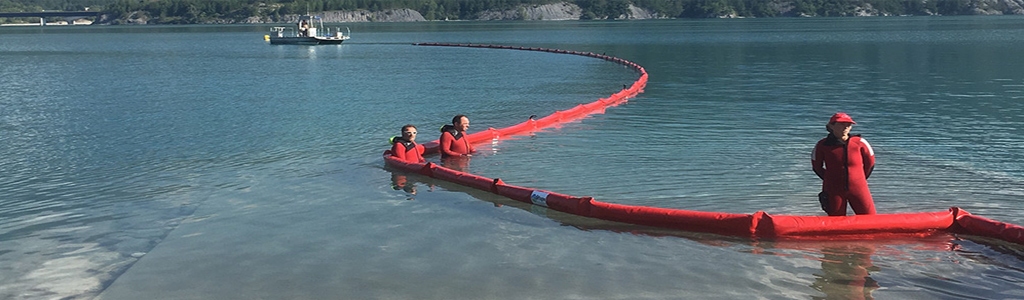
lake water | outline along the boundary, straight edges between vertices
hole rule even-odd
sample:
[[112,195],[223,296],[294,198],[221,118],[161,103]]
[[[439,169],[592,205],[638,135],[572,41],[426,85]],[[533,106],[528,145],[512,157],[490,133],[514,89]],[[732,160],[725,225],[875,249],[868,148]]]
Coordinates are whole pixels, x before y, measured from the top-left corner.
[[385,170],[380,154],[404,123],[418,124],[421,143],[437,138],[437,129],[459,113],[471,116],[471,131],[506,126],[610,95],[637,78],[636,73],[617,64],[581,56],[512,50],[412,46],[419,42],[481,43],[600,52],[633,61],[645,67],[651,76],[644,94],[600,115],[524,137],[479,146],[468,170],[504,182],[617,203],[723,212],[822,215],[814,198],[821,185],[808,164],[810,151],[832,112],[848,111],[876,151],[878,164],[870,182],[879,213],[941,211],[953,206],[1000,221],[1024,225],[1024,55],[1024,17],[909,17],[905,18],[804,18],[603,22],[449,22],[393,24],[349,24],[354,39],[341,46],[272,46],[261,40],[271,26],[185,26],[0,28],[0,299],[537,299],[820,298],[943,299],[1024,297],[1024,247],[984,238],[943,233],[920,239],[853,241],[768,241],[652,229],[566,215],[421,176],[407,175],[405,189],[392,185],[404,175]]

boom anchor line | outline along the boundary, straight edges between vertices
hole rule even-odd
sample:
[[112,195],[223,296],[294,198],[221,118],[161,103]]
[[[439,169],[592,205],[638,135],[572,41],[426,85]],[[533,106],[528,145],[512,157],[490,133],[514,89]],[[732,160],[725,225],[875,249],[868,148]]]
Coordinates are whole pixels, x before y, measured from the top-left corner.
[[[580,197],[508,184],[497,178],[490,178],[446,168],[434,163],[411,163],[395,159],[387,149],[383,156],[385,164],[392,168],[458,184],[503,196],[518,201],[584,217],[670,229],[763,239],[828,240],[845,240],[896,237],[921,237],[943,232],[983,236],[1024,245],[1024,227],[973,215],[957,206],[944,211],[912,213],[842,216],[815,216],[773,215],[760,211],[750,214],[699,211],[606,203],[587,197]],[[550,127],[579,120],[591,115],[604,113],[606,108],[617,106],[642,93],[648,81],[648,74],[642,66],[624,59],[597,53],[544,48],[485,44],[415,43],[418,46],[463,47],[534,51],[591,57],[622,65],[637,72],[639,76],[632,84],[611,95],[539,118],[533,114],[526,121],[503,128],[493,128],[466,135],[471,144],[485,144],[497,139],[526,135]],[[439,140],[423,143],[425,154],[436,154],[439,150]]]

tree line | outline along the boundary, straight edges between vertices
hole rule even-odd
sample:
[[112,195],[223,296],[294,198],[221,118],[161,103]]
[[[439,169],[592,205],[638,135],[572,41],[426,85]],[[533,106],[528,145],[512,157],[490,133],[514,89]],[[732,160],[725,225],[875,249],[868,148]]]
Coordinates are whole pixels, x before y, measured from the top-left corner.
[[871,7],[884,15],[959,15],[972,14],[979,4],[999,10],[1000,1],[955,0],[589,0],[233,0],[0,0],[0,11],[7,12],[52,10],[100,10],[114,18],[124,17],[134,12],[142,12],[161,23],[195,24],[221,19],[241,20],[250,17],[267,17],[276,20],[285,15],[338,10],[362,10],[377,11],[406,8],[418,11],[426,20],[472,20],[482,12],[490,10],[511,10],[526,5],[539,5],[563,2],[574,3],[582,9],[582,19],[614,19],[627,14],[630,4],[650,10],[664,17],[675,18],[752,17],[815,16],[855,16],[859,8]]

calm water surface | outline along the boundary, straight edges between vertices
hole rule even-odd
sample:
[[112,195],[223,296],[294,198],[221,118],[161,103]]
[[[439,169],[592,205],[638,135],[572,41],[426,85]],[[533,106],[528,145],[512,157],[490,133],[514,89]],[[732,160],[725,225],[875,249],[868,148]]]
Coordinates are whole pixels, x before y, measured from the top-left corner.
[[651,74],[645,93],[603,114],[532,135],[479,146],[469,171],[515,184],[619,203],[726,212],[821,215],[814,198],[820,183],[809,167],[809,153],[830,114],[844,110],[858,120],[853,132],[863,134],[877,150],[878,166],[870,181],[879,212],[943,211],[953,205],[999,221],[1024,224],[1019,202],[1024,196],[1024,82],[1024,19],[1019,17],[943,18],[592,21],[588,22],[351,24],[354,40],[341,46],[269,46],[261,39],[270,26],[106,27],[0,28],[0,282],[0,299],[150,299],[479,299],[878,298],[943,299],[1024,297],[1023,247],[978,237],[941,234],[919,239],[857,241],[775,242],[650,229],[566,215],[431,179],[387,171],[379,155],[404,123],[419,124],[420,142],[436,139],[436,129],[461,112],[472,117],[472,131],[509,125],[609,95],[638,77],[633,71],[608,62],[576,56],[508,50],[411,46],[418,41],[520,45],[607,53],[639,63]]

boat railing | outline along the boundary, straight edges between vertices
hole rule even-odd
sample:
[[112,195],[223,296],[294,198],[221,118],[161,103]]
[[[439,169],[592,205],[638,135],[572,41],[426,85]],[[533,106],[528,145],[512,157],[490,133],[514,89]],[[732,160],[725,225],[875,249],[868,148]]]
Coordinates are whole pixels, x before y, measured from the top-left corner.
[[[301,36],[317,37],[324,38],[345,40],[350,39],[351,32],[350,28],[346,27],[347,33],[342,31],[339,27],[331,28],[323,26],[322,20],[321,19],[319,26],[314,25],[307,28],[306,34]],[[279,26],[271,27],[271,35],[275,37],[285,37],[285,30],[290,32],[299,29],[289,27]],[[317,30],[321,28],[324,30]]]
[[351,33],[350,28],[346,27],[347,32],[349,33],[346,33],[340,30],[340,27],[335,27],[334,30],[333,34],[331,33],[329,28],[327,29],[325,33],[327,37],[329,37],[337,39],[349,39]]
[[271,29],[271,33],[275,35],[277,37],[282,37],[284,36],[283,32],[285,31],[287,27],[272,27]]

